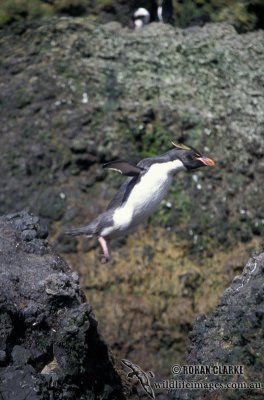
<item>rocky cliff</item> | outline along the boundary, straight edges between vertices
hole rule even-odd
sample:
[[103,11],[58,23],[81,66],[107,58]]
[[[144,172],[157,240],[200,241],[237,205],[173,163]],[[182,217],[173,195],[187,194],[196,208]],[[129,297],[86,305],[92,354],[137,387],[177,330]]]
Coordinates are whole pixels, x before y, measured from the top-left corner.
[[[1,58],[0,68],[1,80],[0,101],[1,105],[0,212],[4,213],[26,208],[36,212],[50,226],[55,246],[81,274],[82,283],[99,319],[104,335],[115,350],[150,369],[155,364],[163,373],[175,359],[182,360],[187,341],[186,337],[196,315],[201,312],[206,313],[216,305],[223,290],[242,268],[250,250],[258,246],[264,231],[264,211],[262,191],[264,163],[264,94],[263,87],[264,31],[240,35],[230,26],[218,24],[184,30],[154,23],[139,32],[132,32],[116,23],[100,26],[89,19],[63,19],[17,24],[0,32]],[[100,164],[116,157],[136,160],[169,150],[171,139],[188,143],[217,159],[217,168],[211,171],[202,170],[193,174],[178,175],[170,193],[157,214],[134,235],[113,243],[113,263],[107,266],[100,266],[95,243],[68,238],[61,234],[63,229],[88,222],[105,207],[122,181],[114,172],[105,174]]]
[[[264,294],[263,290],[264,270],[264,253],[262,252],[249,260],[240,276],[235,277],[230,287],[226,289],[219,304],[209,317],[200,316],[195,323],[191,336],[191,346],[188,361],[189,365],[215,366],[228,367],[241,366],[240,370],[229,373],[227,369],[215,374],[197,374],[175,375],[175,379],[187,382],[202,382],[208,385],[207,389],[193,390],[178,390],[171,398],[176,399],[197,399],[232,400],[245,399],[258,400],[263,399],[264,393],[263,377],[264,359],[263,335],[264,327]],[[229,384],[234,384],[229,390],[224,387]],[[222,389],[217,388],[217,384],[223,384]]]
[[92,313],[91,306],[85,302],[85,298],[79,286],[77,273],[72,271],[62,259],[52,251],[46,240],[48,230],[39,223],[39,219],[27,213],[20,213],[0,218],[0,278],[1,282],[0,299],[0,394],[1,400],[48,399],[124,399],[126,390],[117,371],[115,363],[97,330],[97,323]]

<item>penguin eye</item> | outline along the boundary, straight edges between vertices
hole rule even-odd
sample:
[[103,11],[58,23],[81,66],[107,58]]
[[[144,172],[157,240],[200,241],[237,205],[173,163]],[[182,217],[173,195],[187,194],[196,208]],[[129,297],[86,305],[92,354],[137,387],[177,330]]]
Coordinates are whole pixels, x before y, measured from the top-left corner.
[[192,159],[195,160],[200,157],[200,154],[196,153],[193,153],[192,155]]

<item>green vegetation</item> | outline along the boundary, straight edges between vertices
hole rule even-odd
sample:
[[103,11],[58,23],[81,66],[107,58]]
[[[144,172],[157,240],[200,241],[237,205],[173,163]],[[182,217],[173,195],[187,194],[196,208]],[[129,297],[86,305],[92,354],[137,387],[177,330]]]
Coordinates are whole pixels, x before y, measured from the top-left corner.
[[187,0],[183,2],[175,0],[174,3],[176,24],[182,27],[186,27],[188,26],[206,22],[226,22],[232,24],[238,31],[243,32],[256,29],[261,22],[261,15],[257,15],[264,11],[262,0],[255,0],[251,1],[245,0]]
[[53,6],[44,2],[40,0],[2,0],[0,6],[0,27],[8,23],[21,20],[28,19],[42,18],[51,16],[54,12]]
[[180,188],[175,185],[171,189],[169,198],[173,203],[173,207],[167,207],[165,203],[170,203],[170,201],[164,201],[159,209],[159,211],[151,216],[151,220],[154,225],[166,227],[166,226],[170,226],[174,223],[172,221],[176,218],[179,224],[186,224],[188,220],[190,208],[190,199],[188,195]]
[[[240,32],[250,31],[259,28],[263,28],[264,12],[263,0],[188,0],[184,1],[174,0],[174,18],[176,26],[186,27],[207,22],[226,22],[231,24]],[[99,0],[95,2],[87,0],[2,0],[0,7],[0,26],[19,20],[25,19],[44,18],[56,14],[61,14],[74,16],[87,15],[91,14],[98,16],[99,21],[104,22],[107,13],[110,13],[106,19],[117,19],[122,23],[126,24],[128,20],[127,10],[130,9],[132,14],[134,5],[134,1],[128,2],[128,7],[123,12],[122,0]]]
[[152,157],[162,152],[163,151],[167,151],[168,145],[168,139],[170,138],[170,134],[168,132],[164,127],[157,125],[150,129],[145,131],[144,136],[142,136],[142,157],[144,158],[148,157]]

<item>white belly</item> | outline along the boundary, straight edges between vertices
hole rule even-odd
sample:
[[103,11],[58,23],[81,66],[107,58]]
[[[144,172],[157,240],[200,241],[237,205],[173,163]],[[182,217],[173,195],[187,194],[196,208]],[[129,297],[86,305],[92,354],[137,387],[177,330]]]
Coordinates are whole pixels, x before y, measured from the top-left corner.
[[133,220],[137,221],[145,218],[152,214],[158,207],[160,203],[167,193],[172,180],[172,176],[167,176],[164,180],[164,177],[156,175],[155,180],[144,179],[145,176],[142,177],[141,182],[136,185],[128,200],[128,201],[124,208],[133,208]]
[[172,174],[162,168],[162,164],[156,164],[151,167],[148,173],[142,176],[140,180],[135,186],[129,196],[127,202],[116,210],[113,216],[114,224],[117,228],[119,232],[127,233],[149,216],[157,209],[164,196],[166,195],[173,178]]

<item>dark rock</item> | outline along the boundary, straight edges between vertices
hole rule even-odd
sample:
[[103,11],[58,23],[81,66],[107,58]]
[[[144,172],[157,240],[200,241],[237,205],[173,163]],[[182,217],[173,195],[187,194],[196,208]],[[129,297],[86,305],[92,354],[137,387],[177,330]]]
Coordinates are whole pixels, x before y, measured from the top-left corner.
[[190,336],[192,342],[188,358],[188,365],[243,365],[243,374],[238,375],[234,374],[227,375],[178,375],[174,379],[196,382],[204,382],[209,385],[231,382],[261,383],[263,388],[253,388],[245,390],[211,390],[207,389],[195,390],[178,390],[170,397],[174,399],[196,399],[221,400],[250,399],[259,400],[264,398],[263,382],[264,352],[263,336],[264,328],[264,252],[251,258],[245,267],[241,276],[235,278],[230,286],[224,293],[220,303],[211,315],[206,318],[202,316],[197,318]]
[[57,237],[56,241],[53,245],[56,247],[56,251],[62,253],[76,253],[77,251],[77,246],[78,242],[76,238],[68,235],[64,235],[62,234]]
[[0,363],[3,363],[6,359],[6,352],[2,350],[0,350]]
[[0,297],[0,396],[2,400],[47,399],[120,399],[124,398],[121,380],[116,371],[114,362],[110,356],[106,345],[98,334],[96,322],[79,286],[77,274],[72,272],[63,260],[54,253],[47,243],[42,240],[43,234],[38,218],[24,212],[0,218],[0,278],[1,282]]
[[42,218],[54,221],[60,220],[62,218],[66,208],[66,202],[64,194],[60,193],[56,188],[49,188],[39,193],[37,200],[36,208],[39,214]]
[[37,234],[35,230],[31,229],[32,230],[24,230],[21,235],[22,239],[26,241],[30,241],[34,239],[35,238]]
[[25,349],[24,347],[17,345],[15,345],[11,353],[12,360],[13,364],[20,366],[26,365],[29,361],[31,353],[29,349]]

